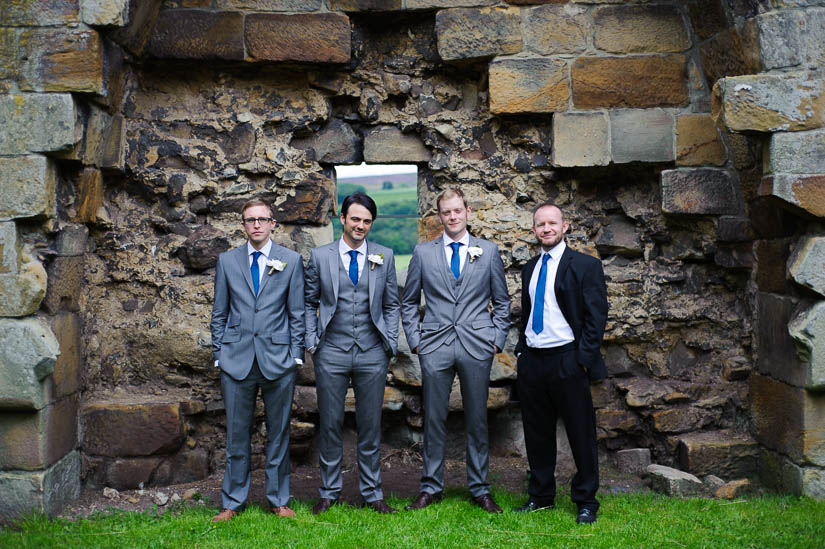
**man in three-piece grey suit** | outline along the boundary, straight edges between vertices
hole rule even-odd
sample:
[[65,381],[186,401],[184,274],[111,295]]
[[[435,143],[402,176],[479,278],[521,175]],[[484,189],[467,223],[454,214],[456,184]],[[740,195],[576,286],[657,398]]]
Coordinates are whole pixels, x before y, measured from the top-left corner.
[[249,241],[244,245],[221,254],[216,267],[211,330],[215,364],[221,368],[221,386],[227,418],[226,466],[222,489],[222,511],[212,519],[214,523],[231,520],[245,506],[251,483],[250,453],[255,404],[259,387],[262,394],[267,428],[266,463],[266,494],[272,513],[284,518],[296,514],[289,507],[289,422],[297,365],[302,362],[304,335],[303,263],[300,255],[272,242],[269,236],[275,223],[270,206],[262,200],[252,199],[242,207],[242,223]]
[[313,509],[314,514],[321,514],[338,502],[342,487],[342,433],[346,392],[351,378],[356,400],[357,448],[360,492],[366,505],[379,513],[396,513],[385,501],[382,489],[380,466],[381,417],[389,357],[397,352],[399,305],[393,251],[366,239],[377,213],[375,202],[364,193],[353,193],[343,201],[341,211],[342,239],[312,250],[306,272],[306,348],[313,354],[320,421],[319,452],[321,479],[320,497]]
[[[510,303],[503,266],[497,246],[491,242],[474,237],[467,232],[467,218],[471,211],[460,189],[450,189],[441,193],[436,200],[438,215],[444,229],[443,235],[435,240],[417,245],[409,266],[407,280],[402,299],[402,322],[410,348],[419,355],[422,373],[424,424],[423,468],[419,496],[407,509],[421,509],[443,498],[443,469],[449,396],[456,371],[459,377],[467,434],[467,469],[468,485],[474,502],[488,512],[501,513],[492,497],[487,479],[488,461],[487,403],[491,365],[494,355],[503,348],[509,325]],[[419,305],[422,292],[425,298],[426,312],[420,323]],[[492,300],[492,317],[487,307]]]

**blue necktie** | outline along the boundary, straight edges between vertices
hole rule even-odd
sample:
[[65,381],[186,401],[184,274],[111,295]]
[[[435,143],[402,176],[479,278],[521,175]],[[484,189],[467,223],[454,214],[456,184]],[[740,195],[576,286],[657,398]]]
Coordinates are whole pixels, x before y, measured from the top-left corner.
[[259,251],[255,251],[253,254],[253,258],[250,269],[251,269],[251,276],[253,283],[254,290],[256,297],[258,294],[260,282],[260,272],[259,268],[258,259],[263,254]]
[[358,268],[357,257],[358,251],[352,250],[348,252],[351,257],[349,265],[349,276],[354,285],[357,285],[358,281]]
[[449,245],[452,247],[451,265],[450,263],[452,273],[453,273],[456,279],[458,279],[460,275],[460,266],[459,249],[462,243],[454,242]]
[[533,330],[537,335],[543,331],[543,318],[545,295],[547,276],[547,263],[550,257],[550,254],[544,254],[535,292],[532,324]]

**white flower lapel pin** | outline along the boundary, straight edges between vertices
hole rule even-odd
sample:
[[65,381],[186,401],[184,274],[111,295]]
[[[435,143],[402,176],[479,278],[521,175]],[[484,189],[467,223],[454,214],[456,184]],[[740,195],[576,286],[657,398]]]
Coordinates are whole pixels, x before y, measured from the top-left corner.
[[480,257],[483,253],[483,248],[476,246],[470,246],[467,250],[469,257],[469,261],[472,263],[476,258]]
[[373,270],[376,265],[383,265],[384,261],[384,254],[370,254],[367,259],[370,263],[370,269]]
[[283,270],[286,267],[287,263],[276,259],[271,259],[266,262],[266,266],[270,267],[268,274],[272,275],[271,274],[276,271],[279,272]]

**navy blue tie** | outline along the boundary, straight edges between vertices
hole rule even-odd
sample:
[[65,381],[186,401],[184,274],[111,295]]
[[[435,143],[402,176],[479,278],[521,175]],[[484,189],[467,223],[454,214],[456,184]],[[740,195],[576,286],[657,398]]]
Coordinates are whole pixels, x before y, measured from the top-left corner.
[[544,254],[535,292],[532,323],[533,331],[537,334],[541,333],[543,329],[543,317],[547,276],[547,263],[550,257],[550,254]]
[[454,242],[449,245],[452,247],[451,266],[451,270],[454,275],[457,280],[460,275],[460,264],[459,249],[462,243]]
[[354,285],[357,285],[358,281],[358,268],[357,257],[358,251],[352,250],[348,252],[351,257],[349,265],[349,276]]
[[251,276],[253,283],[254,290],[256,297],[258,294],[260,282],[260,272],[259,268],[258,259],[263,254],[259,251],[255,251],[253,254],[253,258],[250,269],[251,269]]

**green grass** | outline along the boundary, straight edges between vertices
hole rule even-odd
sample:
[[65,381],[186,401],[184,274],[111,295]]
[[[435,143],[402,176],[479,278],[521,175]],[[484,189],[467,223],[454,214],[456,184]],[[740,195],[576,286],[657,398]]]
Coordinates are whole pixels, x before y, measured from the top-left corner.
[[[421,511],[382,516],[371,511],[340,506],[319,517],[312,516],[310,503],[294,503],[298,515],[295,520],[277,518],[256,507],[251,507],[232,522],[214,526],[209,522],[216,510],[199,506],[178,506],[165,514],[113,512],[74,522],[32,516],[13,527],[0,530],[0,547],[117,547],[294,547],[303,548],[334,547],[394,548],[444,547],[455,549],[470,547],[544,547],[549,546],[603,548],[622,547],[712,547],[821,548],[825,546],[825,502],[806,498],[771,496],[731,501],[696,499],[674,499],[652,494],[604,495],[597,524],[586,526],[575,525],[575,507],[565,494],[556,509],[521,515],[509,511],[523,502],[524,496],[495,491],[496,498],[505,510],[504,515],[489,515],[469,503],[465,490],[452,490],[443,502]],[[400,508],[409,501],[390,498],[390,504]]]

